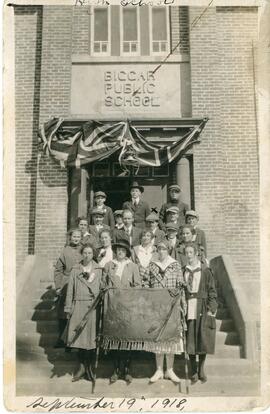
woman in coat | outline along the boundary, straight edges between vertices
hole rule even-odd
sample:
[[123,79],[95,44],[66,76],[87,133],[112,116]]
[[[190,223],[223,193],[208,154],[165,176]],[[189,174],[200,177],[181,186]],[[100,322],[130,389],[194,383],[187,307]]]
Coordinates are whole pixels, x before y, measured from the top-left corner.
[[64,347],[64,344],[61,338],[66,326],[67,321],[66,316],[64,309],[65,304],[67,287],[70,275],[72,268],[75,264],[80,262],[81,258],[81,231],[78,229],[76,229],[69,231],[67,245],[63,249],[55,265],[54,278],[56,293],[58,295],[57,310],[58,321],[59,329],[59,338],[55,346],[57,348]]
[[[130,246],[127,240],[123,239],[112,245],[112,247],[115,254],[115,259],[106,264],[103,270],[102,281],[102,287],[119,288],[117,289],[140,287],[141,283],[138,266],[130,260],[131,254]],[[119,351],[118,349],[113,351],[114,369],[113,375],[111,376],[110,381],[112,383],[116,382],[122,376],[128,384],[133,381],[130,372],[131,352],[126,350]]]
[[[211,270],[199,260],[198,253],[198,247],[193,242],[185,245],[185,253],[187,260],[187,264],[184,270],[184,277],[187,287],[187,350],[191,364],[192,375],[191,382],[194,383],[200,379],[202,383],[208,381],[204,371],[204,367],[207,353],[214,354],[215,346],[215,341],[216,325],[215,316],[217,309],[217,296],[214,279]],[[197,369],[196,355],[199,355],[199,365]]]
[[96,312],[94,308],[88,316],[86,324],[81,332],[75,336],[77,327],[80,323],[98,295],[100,290],[101,276],[101,270],[93,259],[94,249],[91,244],[86,244],[81,249],[82,261],[73,267],[68,285],[65,307],[65,311],[69,321],[67,333],[67,342],[70,347],[79,349],[78,355],[79,363],[78,369],[74,375],[72,381],[77,381],[81,378],[86,375],[87,379],[91,380],[92,376],[91,364],[93,357],[93,352],[96,348]]
[[[158,255],[157,259],[152,261],[149,266],[149,287],[151,288],[178,289],[180,294],[179,299],[179,317],[181,312],[183,317],[185,314],[186,306],[184,289],[185,285],[181,268],[181,265],[169,255],[169,246],[167,241],[163,240],[157,244],[157,251]],[[179,343],[176,345],[174,353],[170,354],[165,351],[165,346],[160,342],[160,353],[156,353],[156,373],[150,378],[150,382],[153,383],[164,377],[163,369],[164,358],[166,357],[166,363],[167,369],[165,374],[165,378],[171,379],[174,383],[179,383],[180,379],[176,375],[173,370],[174,354],[180,354],[184,352],[183,341],[179,339]],[[183,326],[179,335],[183,337],[184,333]],[[164,351],[161,351],[163,347]]]

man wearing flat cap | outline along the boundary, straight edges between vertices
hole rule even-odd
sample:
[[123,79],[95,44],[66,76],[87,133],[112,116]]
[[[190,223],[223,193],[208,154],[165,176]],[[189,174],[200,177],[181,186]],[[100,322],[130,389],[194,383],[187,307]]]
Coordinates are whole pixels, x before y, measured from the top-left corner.
[[145,228],[145,221],[146,217],[150,214],[150,208],[147,202],[142,200],[142,193],[144,192],[144,188],[137,183],[138,182],[133,182],[130,188],[130,190],[131,200],[123,203],[123,210],[128,209],[132,211],[134,216],[134,226],[143,229]]
[[89,214],[88,212],[89,220],[90,224],[94,224],[93,220],[93,216],[92,213],[93,209],[96,209],[104,212],[103,224],[109,226],[111,230],[113,230],[115,225],[114,215],[113,214],[112,210],[109,206],[105,205],[106,198],[107,198],[106,194],[102,191],[96,191],[94,194],[94,205],[93,207],[89,209]]
[[164,240],[165,236],[165,235],[164,231],[159,229],[158,225],[159,221],[159,218],[157,214],[153,212],[151,213],[146,218],[146,227],[153,233],[154,237],[152,240],[154,246],[158,246],[157,245],[160,241]]
[[176,184],[174,184],[169,187],[169,200],[168,202],[163,204],[160,210],[159,217],[159,225],[161,229],[165,231],[165,226],[168,221],[167,212],[170,207],[177,207],[179,211],[178,214],[178,225],[179,227],[185,224],[185,218],[186,210],[187,212],[189,210],[189,206],[185,203],[180,200],[180,198],[181,188]]
[[93,208],[91,212],[92,216],[92,221],[93,219],[94,224],[89,226],[89,233],[93,236],[94,236],[96,242],[96,246],[99,246],[100,241],[99,240],[99,236],[101,232],[101,231],[106,230],[110,231],[110,227],[107,225],[103,223],[104,217],[104,211],[96,208]]
[[207,249],[205,232],[197,226],[198,220],[199,222],[199,217],[198,213],[194,210],[188,210],[186,213],[186,223],[192,226],[195,231],[194,237],[193,241],[200,245],[204,248],[204,253],[206,257],[207,255]]

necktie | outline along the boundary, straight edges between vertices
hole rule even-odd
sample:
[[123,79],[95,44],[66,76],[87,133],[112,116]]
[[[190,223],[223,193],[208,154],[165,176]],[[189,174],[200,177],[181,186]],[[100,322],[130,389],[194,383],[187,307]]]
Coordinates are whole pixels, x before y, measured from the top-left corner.
[[192,292],[193,284],[194,273],[195,273],[201,270],[201,269],[202,268],[198,267],[193,270],[189,269],[189,268],[187,269],[189,273],[188,278],[187,285],[189,293],[190,292]]

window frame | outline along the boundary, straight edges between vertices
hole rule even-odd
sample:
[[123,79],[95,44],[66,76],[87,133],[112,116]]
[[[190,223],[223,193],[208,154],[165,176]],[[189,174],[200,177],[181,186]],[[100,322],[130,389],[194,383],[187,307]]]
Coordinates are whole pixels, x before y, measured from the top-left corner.
[[[150,8],[149,17],[149,34],[150,50],[150,54],[155,56],[160,55],[166,55],[170,52],[171,48],[170,31],[170,18],[169,7],[161,6],[153,6]],[[161,8],[165,10],[166,16],[166,24],[167,42],[167,46],[166,51],[154,51],[153,48],[153,10],[160,8]]]
[[[126,6],[124,7],[120,7],[120,56],[140,56],[141,51],[141,47],[140,24],[140,18],[139,7],[130,6]],[[124,31],[124,27],[123,23],[124,17],[123,19],[124,11],[125,9],[135,10],[137,19],[137,42],[138,46],[136,52],[126,52],[123,50],[123,46],[124,38],[123,40]]]
[[[91,7],[90,26],[91,30],[90,31],[90,43],[91,47],[90,48],[92,57],[93,56],[110,56],[111,54],[111,14],[110,7],[106,6],[93,6]],[[96,52],[94,49],[94,41],[95,43],[94,36],[94,26],[95,22],[94,20],[95,12],[94,14],[95,9],[103,9],[107,10],[108,24],[108,44],[107,51],[105,52]]]

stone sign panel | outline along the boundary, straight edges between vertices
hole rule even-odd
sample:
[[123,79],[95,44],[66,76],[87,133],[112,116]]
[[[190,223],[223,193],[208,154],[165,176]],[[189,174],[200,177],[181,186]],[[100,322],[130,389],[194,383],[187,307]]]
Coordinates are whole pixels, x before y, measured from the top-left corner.
[[71,115],[86,116],[117,116],[126,117],[134,115],[139,116],[149,115],[154,116],[166,115],[169,116],[181,116],[180,77],[180,65],[179,64],[165,64],[156,71],[157,64],[147,64],[117,65],[113,64],[99,65],[101,69],[97,71],[96,65],[90,64],[77,64],[72,67],[71,110]]

